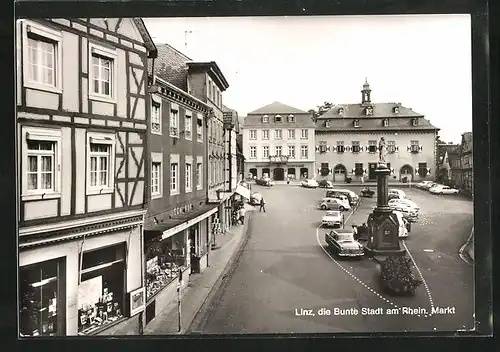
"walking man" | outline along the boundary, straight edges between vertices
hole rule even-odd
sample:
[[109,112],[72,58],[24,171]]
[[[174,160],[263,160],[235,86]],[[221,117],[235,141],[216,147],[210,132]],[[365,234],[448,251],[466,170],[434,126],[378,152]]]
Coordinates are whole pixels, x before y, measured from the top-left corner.
[[352,229],[354,239],[357,240],[358,238],[358,230],[356,225],[354,223],[352,226],[353,231]]
[[265,201],[263,197],[262,196],[260,203],[260,210],[258,211],[262,212],[262,211],[266,212],[265,207]]
[[241,206],[238,212],[239,214],[239,222],[240,220],[242,225],[244,224],[245,214],[246,216],[246,211],[244,207],[245,206]]

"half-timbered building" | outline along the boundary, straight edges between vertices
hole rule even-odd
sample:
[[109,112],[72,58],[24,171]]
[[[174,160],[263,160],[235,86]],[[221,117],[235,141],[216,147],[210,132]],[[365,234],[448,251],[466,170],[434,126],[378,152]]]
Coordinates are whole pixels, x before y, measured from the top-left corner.
[[30,336],[119,334],[126,330],[137,329],[138,312],[144,309],[145,294],[142,245],[145,208],[144,192],[149,181],[145,176],[147,97],[147,57],[155,57],[156,49],[141,19],[79,19],[19,20],[16,27],[17,59],[17,123],[19,202],[19,231],[20,335]]
[[315,132],[316,138],[315,173],[318,180],[325,179],[342,183],[350,180],[354,182],[375,181],[377,176],[375,172],[379,159],[379,151],[378,142],[384,136],[387,151],[386,160],[388,166],[391,170],[390,181],[401,182],[411,181],[434,180],[436,160],[436,142],[438,129],[434,126],[421,114],[416,112],[400,103],[373,103],[371,99],[371,91],[370,86],[366,80],[361,93],[361,102],[351,104],[337,104],[317,119]]
[[[147,324],[176,297],[176,288],[180,278],[183,286],[187,285],[191,274],[199,274],[207,267],[210,248],[208,219],[219,209],[214,205],[206,203],[206,179],[207,165],[206,160],[207,130],[206,117],[211,108],[205,103],[163,79],[153,75],[149,90],[151,111],[150,128],[148,134],[148,154],[150,158],[149,165],[151,178],[149,194],[148,211],[145,222],[146,290],[146,308],[145,323]],[[164,58],[160,52],[159,63]]]

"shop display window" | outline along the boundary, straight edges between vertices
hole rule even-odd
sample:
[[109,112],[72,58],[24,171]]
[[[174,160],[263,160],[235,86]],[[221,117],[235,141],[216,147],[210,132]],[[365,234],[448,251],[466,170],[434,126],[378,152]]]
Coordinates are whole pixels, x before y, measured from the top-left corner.
[[96,332],[124,317],[125,287],[125,243],[121,244],[83,253],[81,267],[81,279],[78,291],[78,332],[82,335],[88,335]]
[[147,245],[146,256],[146,300],[148,300],[178,277],[180,270],[184,270],[188,265],[184,240],[184,231],[163,240],[153,240]]
[[24,337],[29,336],[53,336],[65,334],[63,322],[65,318],[63,311],[64,307],[63,301],[64,297],[63,260],[57,259],[20,268],[20,335]]

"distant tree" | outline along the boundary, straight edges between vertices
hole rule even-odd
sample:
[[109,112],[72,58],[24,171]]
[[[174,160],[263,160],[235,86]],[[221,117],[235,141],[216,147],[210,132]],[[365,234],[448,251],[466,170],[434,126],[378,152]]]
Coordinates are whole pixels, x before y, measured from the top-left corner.
[[322,115],[327,111],[331,109],[334,105],[333,103],[326,101],[321,105],[316,107],[318,108],[316,109],[311,109],[308,111],[311,115],[311,117],[316,123],[317,118]]
[[438,135],[436,138],[437,145],[438,144],[447,144],[447,143],[440,139],[442,138]]

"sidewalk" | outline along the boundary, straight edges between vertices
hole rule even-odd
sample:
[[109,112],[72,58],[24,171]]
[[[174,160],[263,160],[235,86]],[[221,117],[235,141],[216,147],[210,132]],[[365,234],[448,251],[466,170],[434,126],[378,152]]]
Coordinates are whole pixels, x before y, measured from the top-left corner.
[[[233,256],[238,250],[246,235],[249,213],[255,209],[251,206],[245,203],[245,208],[247,212],[245,219],[245,225],[237,225],[232,227],[229,231],[224,234],[218,235],[215,239],[218,249],[212,250],[209,256],[209,265],[202,274],[191,274],[187,287],[183,290],[181,304],[181,333],[185,333],[186,329],[190,326],[195,317],[227,266]],[[179,334],[178,329],[178,302],[175,298],[172,303],[165,307],[162,312],[153,319],[144,329],[144,335],[156,335]]]

